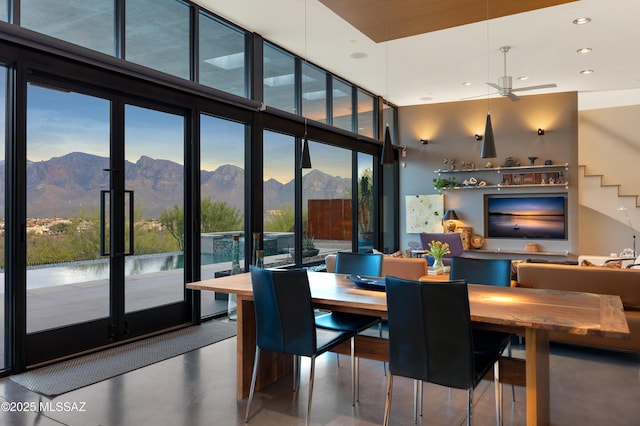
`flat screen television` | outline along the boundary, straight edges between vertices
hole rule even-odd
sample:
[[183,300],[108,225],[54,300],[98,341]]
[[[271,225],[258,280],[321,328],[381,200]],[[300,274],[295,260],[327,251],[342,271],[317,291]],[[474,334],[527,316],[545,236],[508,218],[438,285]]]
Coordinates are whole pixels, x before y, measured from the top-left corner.
[[525,195],[485,195],[485,222],[486,238],[546,239],[562,240],[567,239],[567,200],[565,195],[542,195],[529,194]]

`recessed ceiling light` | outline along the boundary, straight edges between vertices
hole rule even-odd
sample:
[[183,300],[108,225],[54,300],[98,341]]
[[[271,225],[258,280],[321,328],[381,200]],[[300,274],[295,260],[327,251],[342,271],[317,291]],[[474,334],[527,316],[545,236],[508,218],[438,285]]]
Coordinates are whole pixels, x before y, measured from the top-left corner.
[[355,52],[351,54],[350,57],[354,59],[362,59],[367,57],[368,56],[366,53],[362,52]]
[[516,78],[520,81],[525,81],[530,79],[530,77],[528,76],[521,76]]
[[580,74],[586,75],[590,74],[594,72],[594,70],[588,69],[586,70],[584,70],[580,71]]
[[463,82],[462,85],[465,86],[471,86],[471,83],[469,82]]
[[586,53],[590,53],[592,50],[592,48],[581,48],[577,50],[577,53],[585,54]]
[[591,22],[591,18],[587,17],[582,17],[572,20],[573,24],[580,25],[587,24]]
[[426,97],[421,97],[420,100],[425,101],[429,101],[434,99],[432,97],[424,96]]

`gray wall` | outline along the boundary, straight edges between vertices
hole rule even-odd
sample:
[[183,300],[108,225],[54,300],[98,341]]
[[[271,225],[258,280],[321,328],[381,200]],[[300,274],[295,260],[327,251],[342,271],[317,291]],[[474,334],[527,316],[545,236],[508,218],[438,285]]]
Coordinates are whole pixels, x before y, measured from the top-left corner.
[[[432,180],[439,175],[433,171],[444,167],[443,158],[455,158],[459,169],[462,161],[475,162],[476,167],[483,167],[488,160],[495,166],[503,164],[506,157],[515,157],[523,165],[529,164],[528,156],[538,156],[537,165],[548,159],[555,163],[569,163],[569,170],[563,172],[569,183],[568,191],[562,188],[547,189],[530,188],[445,191],[444,205],[445,209],[455,209],[461,219],[460,225],[472,227],[474,234],[484,235],[484,194],[525,193],[553,193],[566,192],[568,196],[569,233],[568,240],[557,241],[506,239],[486,239],[485,250],[522,251],[527,242],[537,243],[541,252],[569,253],[569,257],[578,253],[578,198],[577,194],[578,128],[577,94],[573,92],[533,96],[523,96],[518,103],[505,98],[403,107],[399,109],[399,144],[407,146],[406,157],[400,157],[400,248],[405,249],[410,241],[419,241],[419,234],[406,234],[405,213],[405,195],[415,195],[436,194]],[[480,159],[482,142],[475,141],[474,134],[483,134],[488,109],[490,109],[498,157],[494,159]],[[472,175],[479,180],[485,180],[489,183],[497,183],[499,176],[494,172],[457,174],[458,182]],[[545,128],[545,136],[537,135],[537,128]],[[429,139],[428,145],[421,145],[419,139]]]

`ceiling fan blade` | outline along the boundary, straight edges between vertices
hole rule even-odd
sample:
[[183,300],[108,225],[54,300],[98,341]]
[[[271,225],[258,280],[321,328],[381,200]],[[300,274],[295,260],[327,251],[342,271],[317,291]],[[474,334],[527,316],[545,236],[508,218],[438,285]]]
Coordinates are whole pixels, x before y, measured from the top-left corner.
[[498,90],[499,91],[500,91],[503,89],[498,85],[494,83],[488,82],[486,84]]
[[512,91],[517,91],[534,90],[538,89],[553,88],[558,86],[555,84],[543,84],[545,85],[530,86],[512,89]]
[[485,97],[492,95],[498,94],[500,92],[492,92],[494,93],[478,95],[469,97],[461,98],[459,99],[462,100],[466,100],[478,98]]
[[506,94],[506,95],[511,101],[516,102],[520,100],[520,97],[510,92]]

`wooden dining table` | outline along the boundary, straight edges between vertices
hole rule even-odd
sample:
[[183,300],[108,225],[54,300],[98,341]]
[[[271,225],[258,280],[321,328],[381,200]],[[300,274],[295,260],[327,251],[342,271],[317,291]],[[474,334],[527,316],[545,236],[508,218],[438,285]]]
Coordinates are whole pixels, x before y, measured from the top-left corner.
[[[505,358],[501,363],[501,381],[526,386],[526,425],[550,425],[549,331],[574,334],[601,336],[616,339],[629,338],[629,330],[620,296],[588,293],[468,284],[471,319],[475,327],[501,331],[525,336],[525,360]],[[244,398],[248,396],[251,379],[253,357],[255,352],[255,317],[250,273],[246,273],[186,284],[189,289],[237,294],[237,398]],[[382,291],[369,290],[358,287],[344,275],[321,272],[308,272],[314,307],[321,309],[370,315],[387,318],[386,294]],[[291,357],[272,353],[261,356],[260,374],[257,383],[258,388],[268,385],[291,373],[292,369]],[[357,335],[355,347],[357,356],[384,361],[388,360],[388,340],[373,336]],[[348,341],[345,345],[337,350],[349,354]],[[446,280],[445,276],[429,278],[433,280]]]

